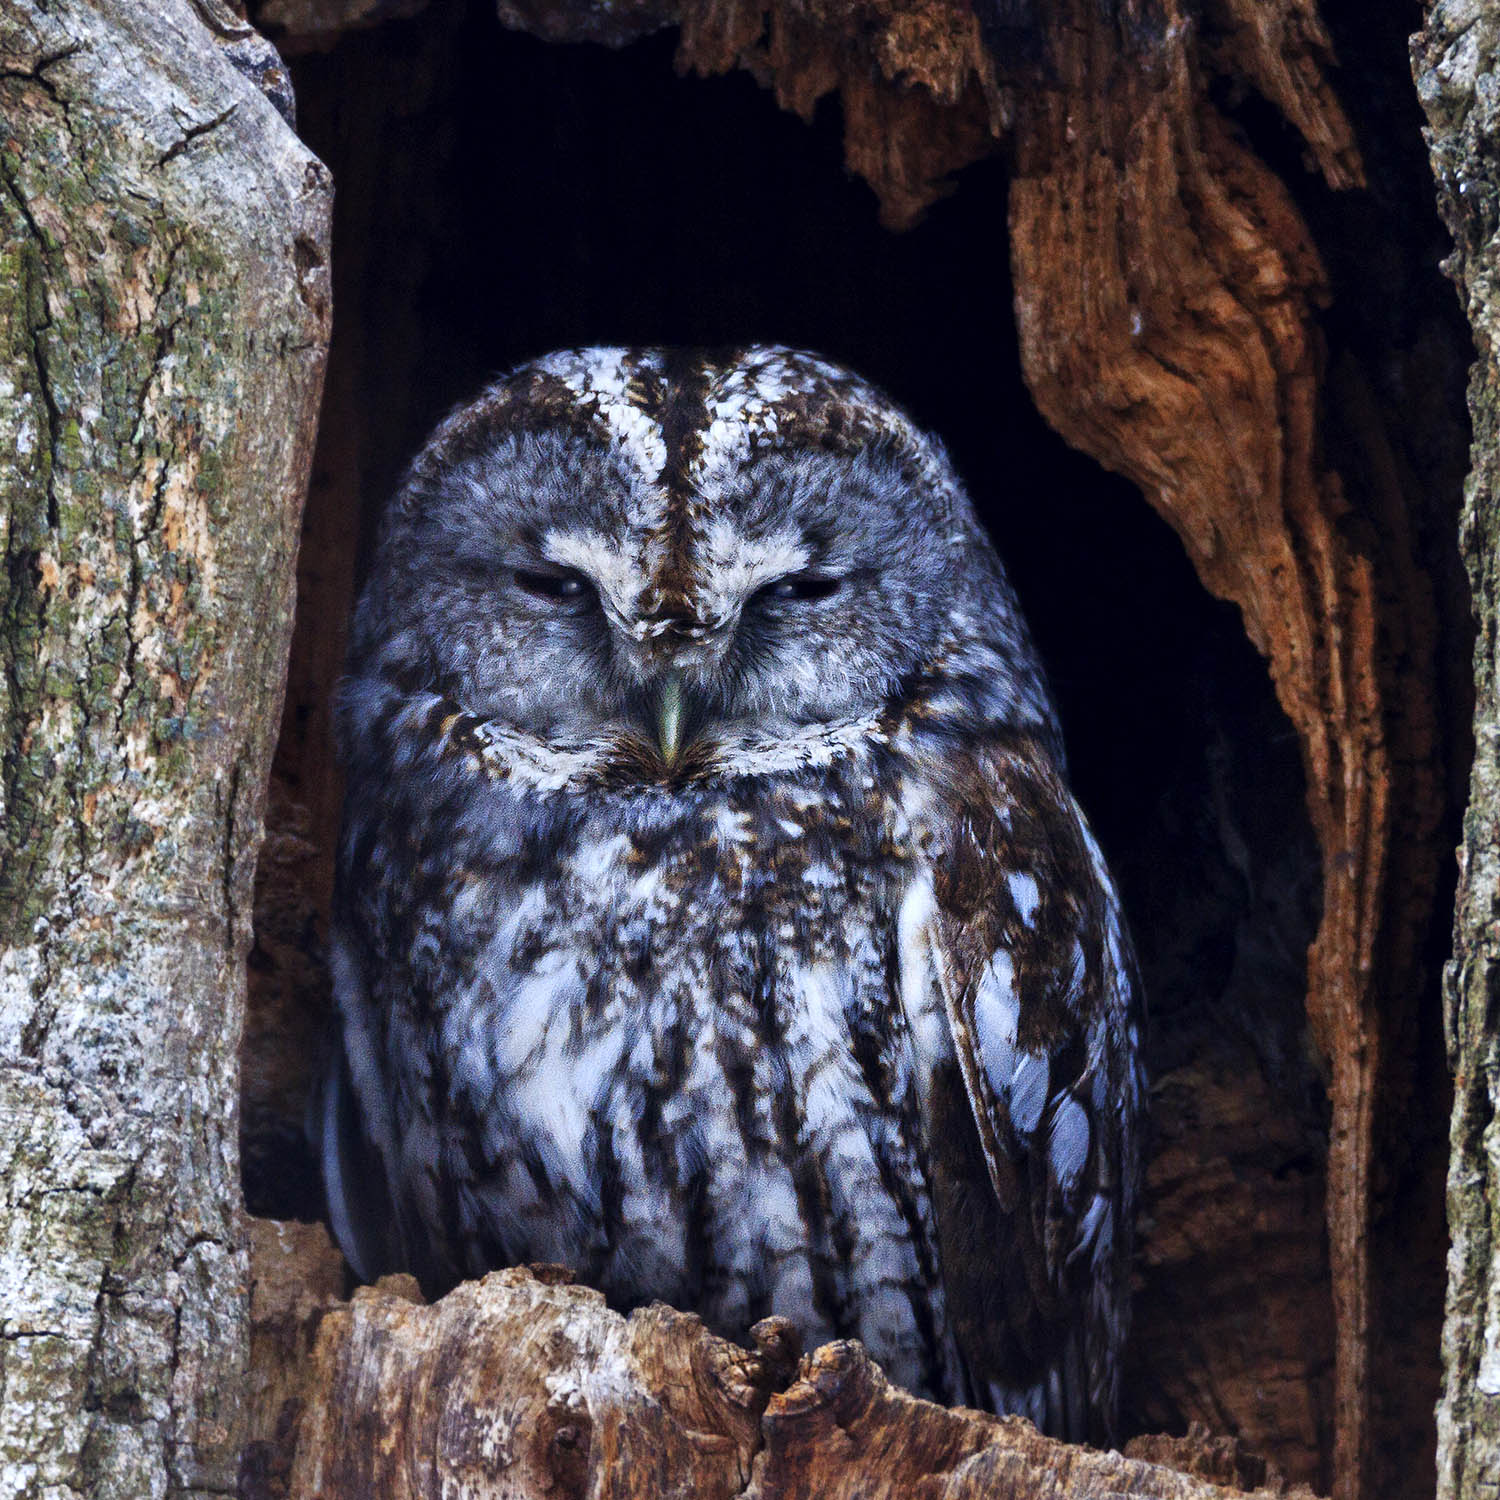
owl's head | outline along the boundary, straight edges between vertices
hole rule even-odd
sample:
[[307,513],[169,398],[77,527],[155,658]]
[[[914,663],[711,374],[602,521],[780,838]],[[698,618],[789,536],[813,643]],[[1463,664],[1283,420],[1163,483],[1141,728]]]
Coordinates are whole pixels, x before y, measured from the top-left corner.
[[517,369],[449,417],[417,458],[386,520],[376,564],[356,621],[350,673],[426,686],[480,719],[553,746],[646,745],[662,778],[696,748],[770,746],[814,727],[875,720],[922,691],[930,708],[1051,730],[1050,709],[1010,591],[941,448],[869,384],[815,357],[778,348],[755,348],[730,356],[655,350],[590,349],[557,353]]

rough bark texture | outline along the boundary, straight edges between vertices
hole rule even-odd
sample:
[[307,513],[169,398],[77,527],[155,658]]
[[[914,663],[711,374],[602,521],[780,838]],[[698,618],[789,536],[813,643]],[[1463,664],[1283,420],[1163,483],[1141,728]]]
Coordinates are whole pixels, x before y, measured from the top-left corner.
[[1444,1500],[1494,1495],[1500,1486],[1500,1141],[1495,1121],[1500,1100],[1500,1038],[1495,1001],[1500,982],[1500,683],[1497,679],[1497,622],[1500,618],[1500,373],[1495,360],[1500,321],[1500,102],[1500,11],[1477,0],[1440,0],[1428,10],[1426,28],[1413,41],[1414,73],[1430,126],[1428,138],[1441,209],[1456,246],[1448,267],[1458,285],[1479,354],[1471,373],[1472,463],[1462,522],[1462,544],[1472,587],[1478,634],[1475,651],[1475,753],[1460,861],[1460,889],[1454,929],[1454,956],[1445,975],[1446,1025],[1455,1092],[1450,1141],[1448,1220],[1452,1243],[1443,1348],[1444,1388],[1438,1411],[1438,1495]]
[[281,117],[288,85],[276,55],[241,19],[213,2],[23,4],[0,13],[0,430],[0,592],[0,1494],[59,1497],[224,1493],[234,1483],[247,1333],[246,1260],[239,1186],[235,1081],[254,862],[290,625],[292,560],[327,336],[328,178]]
[[256,1385],[251,1444],[241,1474],[241,1500],[412,1500],[577,1495],[602,1500],[670,1494],[762,1500],[907,1500],[975,1500],[1002,1494],[1018,1500],[1066,1500],[1128,1495],[1174,1500],[1228,1500],[1240,1483],[1264,1496],[1294,1494],[1229,1440],[1143,1438],[1134,1457],[1093,1452],[1043,1439],[1028,1422],[933,1406],[892,1389],[856,1343],[828,1344],[799,1362],[791,1326],[772,1318],[755,1328],[753,1352],[711,1336],[698,1319],[655,1304],[626,1318],[607,1309],[599,1293],[569,1285],[566,1273],[541,1267],[495,1273],[425,1307],[410,1277],[396,1277],[337,1301],[338,1257],[318,1230],[256,1221],[253,1240],[255,1367],[276,1372]]
[[[1025,96],[1018,121],[1018,174],[1011,199],[1012,247],[1027,380],[1044,414],[1071,440],[1135,481],[1178,530],[1206,586],[1240,605],[1251,640],[1268,656],[1281,703],[1302,737],[1310,810],[1324,855],[1323,921],[1308,967],[1308,1019],[1332,1073],[1328,1213],[1337,1340],[1335,1494],[1353,1497],[1370,1484],[1371,1221],[1377,1108],[1410,1088],[1385,1084],[1387,1036],[1410,1003],[1423,903],[1436,882],[1438,797],[1431,754],[1430,600],[1398,511],[1381,537],[1365,531],[1318,451],[1319,345],[1312,314],[1323,292],[1320,259],[1283,185],[1230,131],[1204,92],[1186,14],[1168,5],[1160,33],[1131,48],[1077,14],[1054,33],[1062,90]],[[1326,43],[1310,6],[1259,6],[1263,24],[1273,10],[1288,47],[1268,74],[1260,45],[1241,59],[1304,132],[1331,186],[1357,184],[1361,170],[1347,125],[1318,68]],[[1403,862],[1400,906],[1388,900],[1393,853]],[[1383,581],[1397,604],[1382,610]]]

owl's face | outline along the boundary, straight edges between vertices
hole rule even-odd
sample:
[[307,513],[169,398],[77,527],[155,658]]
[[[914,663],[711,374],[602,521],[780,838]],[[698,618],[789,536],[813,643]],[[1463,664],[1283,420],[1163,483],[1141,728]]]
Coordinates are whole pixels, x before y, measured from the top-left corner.
[[953,639],[995,620],[999,572],[940,451],[867,385],[811,356],[759,349],[729,362],[653,351],[586,350],[552,356],[516,372],[442,427],[417,462],[390,519],[356,637],[390,669],[417,675],[476,716],[553,744],[627,742],[650,749],[665,772],[691,747],[776,741],[805,727],[878,716]]

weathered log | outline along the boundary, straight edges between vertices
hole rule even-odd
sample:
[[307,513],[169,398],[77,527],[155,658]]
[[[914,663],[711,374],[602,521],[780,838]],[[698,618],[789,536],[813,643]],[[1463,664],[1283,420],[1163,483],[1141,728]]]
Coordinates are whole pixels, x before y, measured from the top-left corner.
[[1454,1082],[1447,1206],[1452,1243],[1443,1345],[1444,1387],[1438,1410],[1438,1494],[1442,1500],[1470,1500],[1494,1494],[1500,1482],[1500,1180],[1495,1134],[1500,1045],[1495,998],[1500,971],[1500,683],[1497,679],[1497,625],[1500,615],[1500,377],[1495,352],[1500,330],[1500,212],[1500,111],[1493,86],[1500,66],[1500,15],[1493,6],[1440,0],[1428,8],[1425,28],[1413,41],[1413,71],[1429,123],[1428,140],[1441,210],[1456,247],[1446,267],[1456,280],[1479,354],[1470,374],[1469,402],[1473,425],[1472,469],[1465,496],[1461,542],[1471,583],[1478,633],[1473,660],[1475,687],[1475,751],[1460,859],[1460,887],[1454,927],[1454,955],[1445,975],[1445,1023]]
[[234,1098],[252,877],[291,620],[291,571],[328,331],[328,179],[272,103],[287,104],[286,76],[274,52],[238,17],[218,3],[18,3],[0,13],[0,427],[0,547],[6,562],[0,626],[0,1489],[8,1496],[222,1494],[234,1480],[248,1326]]
[[342,1302],[328,1292],[343,1267],[319,1230],[257,1221],[253,1242],[256,1373],[255,1435],[241,1478],[241,1500],[333,1500],[587,1496],[598,1500],[678,1494],[711,1497],[977,1500],[1002,1494],[1020,1500],[1073,1500],[1126,1494],[1168,1500],[1224,1500],[1245,1492],[1213,1483],[1252,1478],[1262,1496],[1294,1494],[1226,1439],[1139,1439],[1140,1458],[1097,1452],[1043,1438],[1024,1420],[942,1408],[892,1388],[856,1342],[828,1344],[800,1361],[791,1325],[772,1318],[752,1329],[753,1351],[715,1337],[694,1317],[655,1304],[623,1318],[557,1268],[513,1269],[466,1284],[427,1307],[410,1278],[393,1277]]

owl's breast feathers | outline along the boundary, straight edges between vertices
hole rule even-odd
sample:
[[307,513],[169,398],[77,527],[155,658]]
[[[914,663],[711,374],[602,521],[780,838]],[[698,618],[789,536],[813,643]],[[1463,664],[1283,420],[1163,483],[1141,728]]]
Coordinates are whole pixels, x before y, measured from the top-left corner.
[[510,1259],[569,1260],[623,1305],[657,1296],[696,1308],[729,1331],[774,1308],[800,1317],[815,1336],[862,1336],[897,1378],[944,1399],[977,1399],[1073,1436],[1109,1437],[1121,1339],[1141,1078],[1135,1056],[1138,1006],[1127,939],[1100,855],[1047,751],[1027,736],[954,743],[921,715],[815,735],[776,765],[684,765],[671,785],[631,783],[619,746],[562,751],[518,741],[438,701],[392,708],[428,719],[428,775],[396,778],[450,807],[352,802],[346,845],[406,879],[380,884],[379,910],[341,911],[339,940],[361,969],[361,995],[340,994],[347,1025],[368,1017],[398,1120],[380,1151],[410,1263],[440,1282]]

